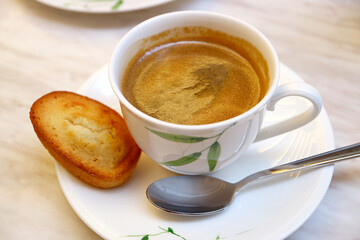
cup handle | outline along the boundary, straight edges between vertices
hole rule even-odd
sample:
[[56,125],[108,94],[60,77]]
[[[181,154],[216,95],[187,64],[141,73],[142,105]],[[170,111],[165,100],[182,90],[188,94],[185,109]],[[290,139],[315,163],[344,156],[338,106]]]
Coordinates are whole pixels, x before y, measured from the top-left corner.
[[266,110],[270,111],[274,111],[276,103],[280,100],[285,97],[292,96],[297,96],[302,97],[308,99],[312,103],[312,107],[309,108],[304,112],[285,120],[263,128],[261,128],[259,132],[254,141],[255,142],[279,135],[298,128],[308,123],[317,117],[321,111],[322,105],[322,99],[320,94],[315,88],[308,84],[301,82],[291,82],[279,86],[266,106]]

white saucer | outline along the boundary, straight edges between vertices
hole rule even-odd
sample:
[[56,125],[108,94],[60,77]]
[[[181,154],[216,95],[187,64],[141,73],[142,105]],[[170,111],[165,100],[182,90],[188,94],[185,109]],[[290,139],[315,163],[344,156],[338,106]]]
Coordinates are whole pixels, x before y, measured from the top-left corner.
[[122,12],[126,12],[148,8],[163,4],[169,2],[174,1],[172,0],[113,0],[35,0],[46,5],[57,8],[70,11],[90,13],[107,13]]
[[[206,240],[229,239],[239,240],[282,239],[292,233],[304,223],[313,212],[320,202],[325,194],[332,178],[333,170],[332,166],[315,170],[281,176],[250,185],[241,192],[227,210],[217,215],[206,217],[180,217],[161,212],[148,203],[145,195],[145,191],[149,184],[158,179],[174,175],[156,164],[143,153],[132,178],[124,185],[115,189],[105,190],[97,189],[83,183],[69,174],[66,170],[56,163],[56,169],[58,178],[63,191],[70,204],[82,220],[93,230],[103,238],[110,239],[138,240],[142,239],[159,240],[185,239],[190,240]],[[254,144],[244,156],[232,165],[214,174],[214,176],[233,182],[253,172],[332,149],[334,148],[333,131],[324,109],[319,117],[309,124],[295,131]],[[83,94],[98,100],[119,111],[119,104],[111,89],[107,76],[107,66],[97,72],[79,89],[79,93]],[[302,104],[302,100],[293,97],[282,100],[276,107],[277,114],[271,113],[267,114],[264,124],[283,118],[287,115],[301,111],[308,104]],[[282,64],[281,69],[281,83],[292,81],[303,81],[291,70]],[[294,110],[290,105],[297,102],[300,106]]]

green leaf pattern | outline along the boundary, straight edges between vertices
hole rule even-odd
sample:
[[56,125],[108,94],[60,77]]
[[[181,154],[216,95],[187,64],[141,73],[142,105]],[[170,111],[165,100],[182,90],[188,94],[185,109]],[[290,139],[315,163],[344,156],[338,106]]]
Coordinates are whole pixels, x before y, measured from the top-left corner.
[[187,136],[183,135],[171,134],[162,132],[147,128],[148,130],[162,138],[163,138],[170,141],[185,143],[195,143],[203,141],[209,138],[199,137]]
[[176,233],[175,233],[173,229],[169,227],[167,229],[160,227],[158,228],[163,231],[160,232],[151,234],[130,235],[122,236],[121,236],[116,239],[131,238],[140,238],[141,236],[141,240],[148,240],[157,237],[157,236],[165,234],[172,235],[178,239],[187,240],[187,239]]
[[[169,227],[167,229],[160,227],[158,228],[162,231],[156,233],[148,234],[130,235],[120,236],[115,239],[122,239],[135,238],[143,240],[147,240],[156,239],[158,236],[163,235],[171,235],[174,237],[170,239],[176,238],[177,239],[187,240],[187,239],[179,234],[175,233],[173,229]],[[243,234],[252,230],[254,229],[249,229],[251,230],[248,230],[238,233],[231,237],[231,239],[234,239],[235,236],[239,236]],[[220,237],[220,234],[218,234],[215,240],[226,239],[228,238],[226,237]]]
[[100,5],[107,5],[110,3],[111,5],[109,10],[114,10],[112,11],[118,10],[121,5],[123,4],[124,0],[68,0],[70,1],[66,1],[64,4],[65,7],[70,7],[76,5],[76,6],[80,6],[86,9],[93,8]]
[[123,4],[123,0],[120,0],[116,1],[116,2],[111,8],[111,10],[116,10]]
[[178,159],[173,160],[162,163],[167,166],[181,166],[186,165],[195,161],[202,155],[202,153],[208,150],[207,158],[208,162],[209,170],[211,172],[215,169],[219,159],[221,152],[221,146],[218,141],[225,131],[226,131],[230,128],[236,124],[234,123],[229,126],[222,131],[218,134],[210,137],[199,137],[183,135],[173,134],[158,131],[153,129],[147,128],[149,131],[158,136],[169,141],[184,143],[198,143],[210,139],[215,139],[213,143],[200,151],[183,156]]
[[201,152],[197,152],[180,158],[176,160],[165,162],[162,164],[169,166],[182,166],[190,163],[195,161],[196,160],[201,156]]
[[214,170],[217,164],[217,162],[219,158],[221,151],[221,146],[218,141],[216,141],[211,145],[209,150],[208,153],[207,158],[210,172]]

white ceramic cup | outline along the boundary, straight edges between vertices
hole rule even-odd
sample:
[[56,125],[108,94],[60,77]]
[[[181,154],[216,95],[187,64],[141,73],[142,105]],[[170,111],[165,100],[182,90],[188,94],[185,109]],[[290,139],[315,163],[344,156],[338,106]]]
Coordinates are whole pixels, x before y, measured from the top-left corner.
[[[184,174],[206,174],[220,169],[237,160],[253,142],[272,137],[299,128],[314,119],[321,112],[322,102],[320,94],[311,86],[302,82],[290,83],[278,86],[279,76],[279,63],[277,55],[273,46],[263,34],[253,27],[239,19],[211,12],[193,11],[182,11],[161,15],[147,20],[136,26],[125,35],[117,45],[112,55],[109,65],[109,76],[112,88],[120,102],[123,116],[132,135],[139,146],[149,157],[162,166],[172,171]],[[240,38],[244,39],[249,42],[261,52],[268,65],[270,80],[268,91],[261,101],[255,106],[246,112],[233,118],[219,122],[201,125],[183,125],[166,122],[147,115],[136,108],[125,98],[121,90],[123,74],[129,62],[141,47],[141,40],[170,29],[185,26],[202,26]],[[312,103],[311,107],[303,113],[265,128],[261,128],[264,114],[268,110],[273,111],[276,103],[281,99],[288,96],[297,96],[306,98]]]

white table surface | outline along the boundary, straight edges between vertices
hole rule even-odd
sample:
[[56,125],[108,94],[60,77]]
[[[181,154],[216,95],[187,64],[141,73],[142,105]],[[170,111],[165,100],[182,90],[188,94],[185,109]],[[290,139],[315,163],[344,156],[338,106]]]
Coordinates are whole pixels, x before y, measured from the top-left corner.
[[[223,13],[245,20],[259,29],[268,37],[278,51],[280,61],[298,73],[304,80],[317,88],[320,92],[334,129],[336,147],[352,144],[360,141],[360,2],[356,0],[283,1],[279,0],[244,1],[236,0],[180,0],[156,7],[134,12],[113,14],[82,14],[55,9],[31,0],[0,0],[0,163],[2,175],[0,179],[0,239],[101,239],[80,220],[66,200],[57,181],[53,160],[38,140],[32,128],[28,115],[31,104],[42,95],[54,90],[65,90],[74,91],[94,72],[108,62],[113,49],[120,38],[135,25],[148,18],[166,12],[189,9],[205,10]],[[287,239],[293,240],[310,240],[314,239],[341,240],[360,240],[360,162],[358,158],[336,165],[332,182],[328,191],[320,205],[308,221]]]

